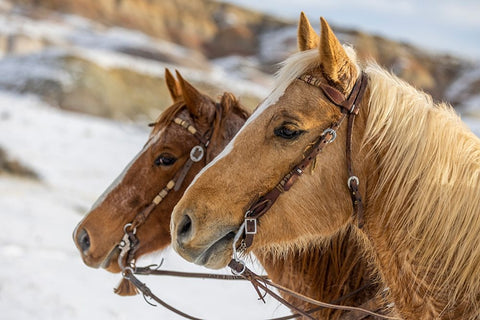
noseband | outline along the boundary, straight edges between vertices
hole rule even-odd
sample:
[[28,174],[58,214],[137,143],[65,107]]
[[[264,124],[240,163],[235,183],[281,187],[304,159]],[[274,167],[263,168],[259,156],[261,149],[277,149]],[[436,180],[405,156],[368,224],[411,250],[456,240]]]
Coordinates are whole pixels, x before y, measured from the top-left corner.
[[[138,213],[132,221],[124,226],[124,235],[118,246],[121,250],[118,259],[118,263],[123,272],[126,268],[135,269],[135,260],[134,256],[138,248],[139,241],[136,235],[137,228],[144,223],[155,208],[161,203],[171,190],[178,191],[180,188],[186,176],[193,164],[200,161],[205,158],[206,150],[210,142],[212,130],[209,130],[202,136],[197,129],[190,123],[178,117],[174,117],[173,123],[182,127],[195,137],[200,143],[193,147],[190,152],[189,158],[182,167],[157,195],[153,199],[148,206]],[[126,264],[123,261],[127,255]]]
[[[281,194],[289,190],[296,181],[303,173],[306,168],[310,165],[326,145],[334,141],[337,135],[337,131],[345,119],[348,118],[346,149],[347,166],[348,176],[347,185],[351,196],[354,213],[357,219],[358,227],[363,228],[363,203],[358,189],[359,181],[358,177],[354,175],[352,166],[351,153],[352,131],[355,117],[359,112],[359,105],[365,92],[368,81],[368,77],[366,73],[362,72],[347,98],[339,91],[335,88],[324,83],[311,75],[306,74],[299,77],[298,79],[310,85],[320,88],[328,99],[336,106],[340,108],[342,115],[339,120],[330,125],[313,144],[302,161],[283,177],[279,183],[271,190],[262,196],[249,207],[246,212],[244,221],[240,227],[234,239],[233,246],[233,258],[229,265],[236,274],[241,274],[245,267],[244,263],[238,258],[238,252],[243,251],[252,245],[254,237],[257,232],[257,225],[258,219],[264,215],[272,206]],[[237,248],[237,241],[242,238],[240,246]]]

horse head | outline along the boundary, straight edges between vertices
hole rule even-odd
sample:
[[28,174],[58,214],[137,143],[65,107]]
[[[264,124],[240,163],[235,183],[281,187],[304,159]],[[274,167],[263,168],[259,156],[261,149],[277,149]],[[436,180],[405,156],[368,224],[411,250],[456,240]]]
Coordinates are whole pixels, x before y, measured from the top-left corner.
[[167,69],[165,73],[166,83],[173,101],[172,105],[163,112],[155,122],[145,145],[138,154],[97,201],[75,229],[73,238],[85,264],[95,268],[101,267],[111,272],[119,272],[121,268],[118,259],[120,251],[119,244],[125,232],[133,221],[139,243],[135,249],[135,258],[162,249],[170,244],[169,228],[171,211],[193,178],[207,162],[220,152],[243,124],[248,115],[240,106],[232,94],[226,92],[219,103],[198,91],[177,72],[178,82]]
[[[312,29],[306,18],[302,16],[298,37],[300,52],[287,59],[278,75],[275,89],[260,105],[224,151],[201,172],[174,210],[171,222],[172,244],[179,254],[188,260],[212,268],[224,267],[230,260],[235,247],[234,237],[245,220],[245,215],[251,205],[279,186],[279,182],[299,163],[303,161],[317,142],[333,124],[339,124],[345,113],[339,106],[341,98],[347,100],[355,88],[361,73],[352,49],[342,46],[325,20],[321,19],[322,31],[320,37]],[[300,247],[321,237],[331,236],[355,219],[352,214],[352,204],[346,183],[348,179],[345,156],[346,148],[345,143],[332,143],[312,159],[312,163],[302,176],[299,183],[293,185],[289,192],[283,193],[265,215],[260,218],[253,229],[257,234],[251,249],[265,248],[283,249],[296,244]],[[342,125],[334,132],[338,140],[346,136],[346,125]],[[355,125],[354,145],[361,141],[362,133]],[[361,182],[366,176],[363,166],[359,166],[357,174]],[[362,159],[362,153],[356,152],[354,160]],[[358,107],[363,103],[364,99],[356,103]],[[364,183],[360,188],[360,192],[364,192]]]

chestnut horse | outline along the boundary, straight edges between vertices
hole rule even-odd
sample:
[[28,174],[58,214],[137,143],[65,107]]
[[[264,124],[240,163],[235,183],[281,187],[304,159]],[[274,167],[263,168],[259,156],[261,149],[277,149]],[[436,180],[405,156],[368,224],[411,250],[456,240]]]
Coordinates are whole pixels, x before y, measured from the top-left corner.
[[[118,257],[119,253],[118,244],[122,238],[124,226],[133,220],[136,214],[146,207],[155,194],[172,178],[186,160],[192,147],[199,142],[189,133],[171,121],[176,117],[181,117],[205,133],[212,125],[215,134],[207,153],[209,159],[225,146],[244,122],[247,114],[231,94],[225,93],[217,109],[212,99],[200,93],[179,75],[179,84],[166,69],[167,86],[174,102],[155,123],[147,143],[141,152],[124,171],[119,179],[100,198],[74,231],[74,240],[86,265],[93,267],[101,267],[113,272],[119,272]],[[297,251],[283,257],[273,256],[265,252],[259,252],[258,258],[270,276],[275,282],[314,298],[331,301],[366,286],[360,293],[345,300],[345,303],[359,305],[373,296],[377,289],[365,262],[357,252],[355,243],[349,241],[351,232],[347,232],[325,246],[318,246],[305,251]],[[206,162],[204,161],[191,168],[181,187],[177,192],[173,192],[160,203],[137,232],[140,242],[136,257],[155,251],[160,250],[170,244],[170,237],[167,231],[170,223],[170,213],[190,181]],[[126,280],[122,282],[116,293],[123,295],[135,294],[135,290]],[[317,316],[337,318],[340,313],[324,310]],[[312,307],[286,296],[289,301],[306,310]],[[304,44],[299,41],[301,49]],[[219,114],[224,118],[218,119]],[[161,131],[163,136],[159,137]]]
[[[294,250],[308,250],[315,244],[349,229],[361,248],[363,256],[377,267],[382,281],[390,288],[390,296],[396,307],[395,315],[408,319],[480,319],[480,249],[478,245],[480,230],[480,141],[461,121],[449,105],[433,103],[431,97],[417,90],[372,62],[360,66],[351,47],[343,47],[322,17],[320,42],[317,48],[300,52],[287,59],[279,73],[275,89],[257,109],[224,151],[199,173],[173,211],[171,222],[172,243],[175,250],[187,260],[213,268],[225,267],[235,251],[242,248],[233,245],[232,233],[247,238],[247,231],[256,235],[249,249],[282,257]],[[303,36],[315,44],[315,38],[306,31]],[[258,218],[249,214],[258,210],[265,215]],[[285,192],[274,198],[276,187]]]
[[[192,130],[197,130],[200,135],[210,134],[210,141],[205,156],[184,171],[183,182],[177,179],[178,185],[153,209],[146,222],[139,226],[137,232],[139,243],[135,258],[162,249],[170,244],[169,224],[172,210],[193,178],[205,164],[221,151],[244,123],[248,115],[231,93],[225,93],[218,104],[198,91],[177,73],[178,83],[167,68],[165,75],[167,86],[174,103],[162,113],[154,124],[146,144],[140,152],[131,162],[124,171],[96,202],[91,210],[76,227],[73,238],[85,264],[95,268],[101,267],[111,272],[119,272],[118,256],[120,251],[118,245],[124,233],[124,226],[133,221],[137,214],[147,207],[162,189],[183,170],[193,148],[200,143],[197,135],[192,134]],[[129,282],[123,281],[118,293],[122,295],[133,294],[132,287],[127,286]],[[176,119],[185,120],[180,124]]]

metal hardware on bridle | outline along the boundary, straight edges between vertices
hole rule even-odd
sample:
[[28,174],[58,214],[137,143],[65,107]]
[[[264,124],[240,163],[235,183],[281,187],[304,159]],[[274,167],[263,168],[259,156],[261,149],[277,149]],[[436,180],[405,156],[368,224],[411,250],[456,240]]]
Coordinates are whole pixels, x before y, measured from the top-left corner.
[[331,128],[327,128],[327,130],[326,128],[322,134],[322,136],[326,136],[327,133],[331,135],[331,138],[325,142],[328,144],[331,143],[335,140],[337,135],[335,130],[334,130]]
[[[352,200],[352,204],[359,228],[363,228],[363,206],[358,188],[359,180],[353,173],[351,157],[351,144],[354,119],[359,111],[359,104],[365,92],[368,80],[367,74],[362,71],[347,99],[341,92],[310,75],[301,75],[298,79],[321,89],[325,95],[333,104],[341,109],[342,116],[339,120],[323,131],[319,138],[314,142],[302,161],[286,174],[274,188],[262,196],[246,210],[244,221],[234,237],[232,259],[228,265],[234,274],[241,275],[252,282],[256,291],[260,288],[282,303],[306,317],[312,319],[310,315],[289,304],[283,299],[277,296],[266,286],[267,282],[260,283],[256,279],[254,273],[247,268],[244,262],[239,259],[239,252],[243,251],[252,245],[254,236],[257,232],[258,219],[268,211],[282,193],[288,191],[298,178],[313,161],[326,145],[333,142],[337,136],[337,132],[346,117],[348,120],[346,148],[347,168],[349,177],[347,183]],[[342,306],[325,303],[310,299],[290,290],[268,282],[272,286],[298,299],[327,308],[355,311],[388,319],[393,318],[385,316],[360,308]],[[236,243],[241,239],[240,247]]]
[[190,159],[194,162],[198,162],[203,158],[204,154],[204,150],[202,146],[198,145],[191,149],[190,155]]
[[359,180],[357,176],[350,176],[347,181],[347,185],[350,190],[352,187],[352,182],[355,182],[358,186],[359,184]]

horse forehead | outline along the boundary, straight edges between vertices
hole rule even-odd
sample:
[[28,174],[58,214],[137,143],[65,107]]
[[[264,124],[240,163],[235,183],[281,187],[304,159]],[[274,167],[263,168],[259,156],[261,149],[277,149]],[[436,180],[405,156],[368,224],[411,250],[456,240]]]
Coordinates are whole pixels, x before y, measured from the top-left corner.
[[151,137],[147,143],[127,165],[120,174],[108,187],[102,194],[95,202],[92,206],[91,211],[100,206],[104,201],[110,193],[123,183],[124,179],[129,172],[132,168],[132,167],[137,161],[140,158],[156,143],[160,140],[164,133],[166,129],[161,129]]
[[230,141],[220,154],[219,154],[209,163],[204,167],[201,170],[195,177],[191,184],[187,188],[186,192],[193,186],[200,176],[202,176],[206,171],[217,163],[222,159],[226,157],[231,153],[234,148],[239,136],[244,135],[247,128],[251,128],[261,124],[257,121],[264,115],[266,115],[266,111],[276,104],[276,103],[283,94],[288,85],[284,85],[286,86],[275,89],[256,109],[237,133],[234,138]]
[[256,123],[259,118],[268,110],[275,105],[295,79],[308,69],[318,58],[317,50],[308,50],[296,54],[285,61],[284,65],[278,74],[275,87],[270,94],[255,110],[235,136],[219,155],[218,155],[198,173],[187,189],[187,191],[193,186],[200,176],[202,176],[206,171],[231,153],[235,146],[237,140],[239,136],[243,135],[244,131],[252,126],[252,123]]

